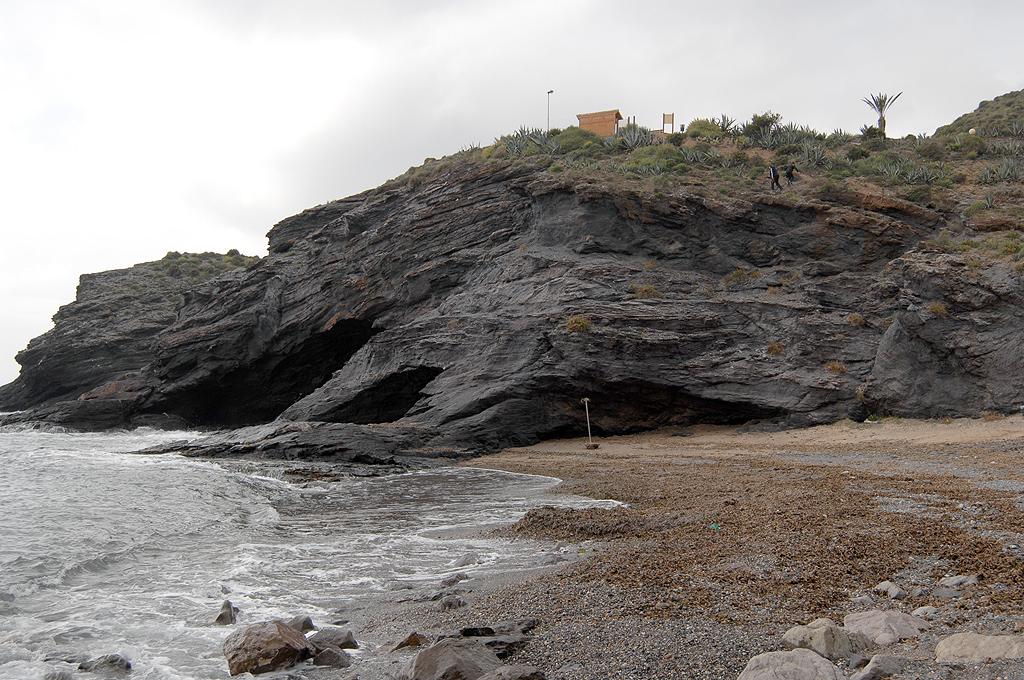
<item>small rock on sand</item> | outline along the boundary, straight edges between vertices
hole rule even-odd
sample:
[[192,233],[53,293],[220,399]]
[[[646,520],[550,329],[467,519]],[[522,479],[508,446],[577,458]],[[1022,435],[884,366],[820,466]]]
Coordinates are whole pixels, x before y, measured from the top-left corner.
[[845,680],[845,676],[834,664],[808,649],[796,649],[791,651],[765,653],[751,658],[737,680]]
[[119,654],[109,654],[79,663],[78,670],[96,673],[118,673],[123,674],[130,673],[132,669],[132,664],[127,658]]
[[430,642],[428,637],[417,632],[413,632],[395,646],[391,651],[397,651],[401,649],[424,646]]
[[501,662],[488,648],[476,639],[468,638],[447,638],[418,653],[409,665],[405,675],[406,680],[438,680],[477,679],[484,675],[501,667]]
[[931,596],[934,598],[944,600],[955,599],[960,597],[962,593],[958,589],[947,587],[939,587],[931,590]]
[[469,553],[460,557],[451,563],[454,568],[459,568],[477,564],[480,562],[480,557],[475,553]]
[[848,658],[853,654],[868,648],[871,643],[866,637],[858,633],[851,633],[827,618],[818,618],[805,625],[795,626],[787,631],[783,637],[783,645],[788,649],[809,649],[824,657],[834,661]]
[[439,605],[441,611],[446,611],[466,606],[468,604],[465,599],[457,595],[447,595],[441,598]]
[[850,680],[881,680],[892,676],[902,672],[907,663],[906,659],[899,657],[884,655],[874,655],[865,668],[851,677]]
[[891,581],[887,580],[876,585],[873,589],[873,591],[880,594],[884,594],[891,599],[902,599],[906,597],[906,592],[897,584]]
[[496,635],[494,628],[487,626],[471,626],[469,627],[464,627],[460,629],[459,634],[464,637],[487,637]]
[[1011,659],[1024,658],[1024,636],[1018,635],[985,635],[967,632],[954,634],[944,638],[937,644],[935,652],[937,662],[967,662],[980,663],[1003,659]]
[[300,615],[294,617],[286,622],[285,623],[291,627],[303,633],[317,629],[310,616],[306,615]]
[[352,631],[348,629],[333,627],[325,627],[309,638],[309,643],[314,646],[317,650],[332,649],[340,650],[349,649],[357,649],[359,646]]
[[482,676],[476,680],[545,680],[546,677],[544,673],[535,667],[527,665],[520,664],[518,665],[504,666]]
[[870,611],[853,613],[848,615],[844,618],[844,627],[850,632],[861,633],[877,645],[885,646],[904,639],[917,637],[921,631],[929,626],[928,622],[921,618],[897,611],[870,610]]
[[958,588],[966,586],[976,585],[979,579],[977,575],[953,575],[945,577],[939,581],[939,585],[950,588]]
[[352,657],[347,653],[339,649],[328,648],[320,651],[312,658],[312,664],[319,666],[325,666],[335,668],[348,668],[352,663]]
[[462,572],[459,572],[443,578],[440,583],[441,587],[445,588],[449,588],[457,584],[462,581],[467,580],[471,577]]
[[940,612],[938,608],[930,606],[923,606],[916,609],[912,612],[912,616],[920,617],[927,620],[931,620],[938,616]]

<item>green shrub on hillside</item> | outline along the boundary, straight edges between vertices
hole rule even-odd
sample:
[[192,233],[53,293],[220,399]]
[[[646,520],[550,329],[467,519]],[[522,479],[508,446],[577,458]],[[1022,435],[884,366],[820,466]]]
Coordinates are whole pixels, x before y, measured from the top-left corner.
[[870,157],[870,152],[860,146],[854,146],[846,151],[847,160],[856,161]]
[[660,174],[664,172],[686,171],[687,154],[679,148],[668,144],[642,146],[630,152],[627,159],[621,166],[624,171],[640,174]]
[[924,139],[918,137],[914,144],[916,152],[923,158],[934,161],[945,160],[948,156],[947,148],[944,141],[932,138]]
[[552,134],[553,139],[557,141],[563,153],[581,150],[589,146],[600,145],[602,141],[600,136],[590,131],[574,126],[570,126],[557,133],[553,129]]
[[237,249],[233,249],[224,254],[210,252],[198,253],[182,253],[175,251],[168,252],[162,259],[154,263],[139,266],[151,267],[154,265],[167,276],[175,279],[184,277],[197,282],[209,279],[232,270],[251,266],[258,262],[260,258],[242,255]]
[[749,121],[745,123],[740,130],[740,134],[749,138],[753,138],[777,127],[781,121],[782,115],[771,111],[767,111],[761,114],[754,114]]
[[984,155],[987,151],[987,146],[984,139],[976,135],[956,135],[947,142],[947,148],[958,153],[964,158],[975,159]]
[[708,138],[720,137],[723,133],[721,127],[713,121],[703,118],[699,118],[691,121],[686,128],[686,135],[691,138],[707,137]]
[[866,140],[871,139],[885,139],[885,134],[877,127],[873,125],[863,125],[860,131],[861,137]]

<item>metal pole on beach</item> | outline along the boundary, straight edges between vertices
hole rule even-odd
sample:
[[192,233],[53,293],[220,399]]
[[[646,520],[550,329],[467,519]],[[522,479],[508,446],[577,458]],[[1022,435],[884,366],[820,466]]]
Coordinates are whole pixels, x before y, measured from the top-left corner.
[[590,398],[584,398],[581,400],[585,407],[588,438],[588,442],[586,446],[587,449],[596,449],[600,446],[594,443],[592,439],[591,428],[589,416],[589,406]]

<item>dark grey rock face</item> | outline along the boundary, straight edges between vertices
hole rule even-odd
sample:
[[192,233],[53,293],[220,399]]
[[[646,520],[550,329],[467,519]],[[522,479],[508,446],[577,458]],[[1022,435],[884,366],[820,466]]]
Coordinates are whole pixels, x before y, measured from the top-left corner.
[[[680,189],[665,194],[639,189],[622,179],[565,179],[526,164],[448,160],[425,168],[415,183],[395,181],[370,192],[305,211],[276,225],[269,235],[271,254],[257,266],[217,278],[188,291],[174,321],[145,353],[131,355],[135,383],[104,382],[92,403],[58,401],[41,417],[82,427],[106,427],[151,418],[214,427],[258,425],[201,445],[193,453],[303,457],[458,455],[585,432],[581,397],[589,397],[596,434],[698,422],[735,423],[762,418],[799,426],[879,412],[926,416],[1010,409],[1024,401],[1023,386],[1011,379],[1021,359],[1021,274],[998,262],[980,273],[965,266],[963,255],[929,252],[922,243],[950,224],[944,214],[875,192],[846,189],[816,201],[766,195],[724,195]],[[60,397],[110,378],[50,376]]]
[[77,426],[97,428],[119,426],[133,409],[127,407],[149,394],[150,387],[142,375],[143,369],[153,361],[153,345],[156,335],[175,322],[177,309],[190,289],[213,277],[254,263],[257,259],[236,255],[172,253],[162,260],[140,264],[128,268],[81,276],[75,301],[60,308],[54,317],[55,328],[33,340],[16,358],[23,370],[14,382],[0,388],[0,410],[22,409],[66,401],[97,402],[64,405],[46,411],[49,420]]

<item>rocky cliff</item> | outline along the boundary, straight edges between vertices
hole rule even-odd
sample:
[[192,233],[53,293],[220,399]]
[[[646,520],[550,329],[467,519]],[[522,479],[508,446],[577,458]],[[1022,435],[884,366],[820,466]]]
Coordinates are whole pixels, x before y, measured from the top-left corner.
[[[110,410],[109,399],[125,400],[126,405],[144,394],[147,388],[141,372],[154,360],[153,348],[155,337],[175,321],[177,311],[190,289],[207,280],[254,264],[259,259],[238,254],[173,253],[158,261],[138,264],[129,268],[85,275],[80,278],[76,301],[60,308],[54,317],[55,328],[33,340],[16,358],[23,370],[15,381],[0,388],[0,411],[37,407],[32,417],[46,417],[50,411],[38,408],[78,399],[79,424],[88,427],[120,426],[124,419]],[[99,409],[90,409],[93,402],[100,404]]]
[[[464,154],[432,163],[370,192],[307,210],[276,225],[269,234],[270,254],[256,264],[187,288],[175,312],[115,283],[120,272],[84,277],[78,300],[58,313],[56,328],[19,355],[23,375],[3,392],[6,405],[32,409],[16,418],[40,418],[81,427],[125,426],[161,420],[213,428],[243,428],[205,443],[202,451],[288,456],[375,453],[459,454],[582,432],[582,397],[588,397],[597,434],[699,422],[734,423],[757,419],[798,426],[872,414],[943,416],[1012,409],[1024,400],[1018,376],[1022,360],[1021,273],[994,248],[981,267],[972,259],[989,250],[961,246],[964,240],[995,237],[973,232],[955,198],[914,202],[867,181],[851,179],[839,185],[811,176],[779,195],[753,183],[725,188],[711,177],[668,183],[593,170],[561,172],[539,159],[499,160]],[[108,280],[124,299],[94,293]]]

